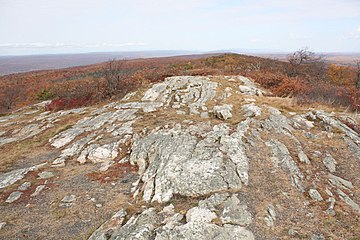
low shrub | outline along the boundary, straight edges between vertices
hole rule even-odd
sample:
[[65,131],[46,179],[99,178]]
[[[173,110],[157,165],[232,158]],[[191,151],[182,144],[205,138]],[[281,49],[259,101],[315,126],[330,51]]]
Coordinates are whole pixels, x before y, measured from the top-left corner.
[[90,102],[91,98],[89,97],[82,97],[80,98],[59,98],[53,99],[50,103],[45,106],[45,110],[48,111],[57,111],[61,110],[68,109],[76,108],[84,106]]
[[44,101],[49,100],[53,98],[54,98],[55,95],[49,90],[45,89],[42,90],[36,94],[36,100],[40,101]]

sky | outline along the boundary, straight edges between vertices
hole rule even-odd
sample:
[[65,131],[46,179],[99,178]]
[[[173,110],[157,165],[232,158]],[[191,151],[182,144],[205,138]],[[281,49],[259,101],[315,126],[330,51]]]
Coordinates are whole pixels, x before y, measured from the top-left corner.
[[0,0],[0,55],[15,55],[94,52],[121,51],[166,50],[210,51],[234,49],[263,52],[290,52],[306,46],[317,52],[360,52],[360,0]]

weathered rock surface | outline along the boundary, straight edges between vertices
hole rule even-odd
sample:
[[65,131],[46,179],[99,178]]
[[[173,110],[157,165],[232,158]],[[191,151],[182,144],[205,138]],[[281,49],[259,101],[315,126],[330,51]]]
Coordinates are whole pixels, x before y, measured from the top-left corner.
[[1,230],[5,227],[7,223],[5,222],[0,222],[0,230]]
[[223,205],[224,207],[220,217],[223,224],[228,224],[239,225],[243,226],[248,225],[252,223],[252,217],[250,213],[247,209],[247,206],[245,205],[240,204],[240,200],[234,195],[225,201],[224,200]]
[[[161,212],[157,212],[155,209],[151,208],[145,210],[137,216],[132,216],[125,224],[121,226],[125,215],[123,210],[116,214],[107,222],[98,229],[90,238],[91,240],[100,239],[105,239],[106,233],[108,233],[108,239],[167,239],[216,239],[255,239],[253,233],[245,228],[240,226],[229,224],[225,224],[221,227],[211,222],[219,216],[203,204],[189,209],[186,214],[186,223],[181,221],[184,217],[183,215],[175,212],[172,205],[164,208]],[[246,224],[251,223],[251,215],[249,221],[247,213],[245,217],[240,214],[238,216],[232,215],[227,215],[227,219],[236,219],[241,218],[240,222]],[[226,203],[226,207],[238,205],[238,201],[234,195],[233,198],[229,198],[231,203]],[[217,201],[213,198],[206,201],[209,203],[213,203],[218,207],[222,201]],[[225,209],[225,214],[235,214],[228,212],[228,208]],[[109,228],[111,220],[114,224]]]
[[220,119],[226,120],[232,117],[232,112],[231,114],[232,109],[232,105],[223,104],[225,105],[218,106],[214,106],[213,113],[214,111],[215,116],[219,118]]
[[313,200],[318,201],[322,201],[323,199],[319,192],[315,189],[310,189],[309,191],[309,195]]
[[189,210],[186,215],[186,221],[189,222],[201,222],[208,223],[217,218],[217,215],[215,213],[208,209],[204,208],[194,207]]
[[[243,129],[241,123],[236,132],[231,135],[229,133],[229,127],[224,124],[216,125],[202,136],[203,139],[198,139],[192,128],[181,130],[171,129],[158,131],[134,142],[130,159],[131,163],[138,164],[141,178],[137,191],[142,192],[144,201],[153,201],[164,202],[169,201],[174,194],[178,194],[186,196],[199,196],[214,192],[232,189],[237,190],[241,188],[242,182],[248,184],[248,163],[241,137]],[[205,131],[204,126],[201,125],[196,127],[196,131]]]
[[304,188],[302,183],[303,175],[298,167],[296,163],[291,156],[286,146],[282,143],[276,140],[270,140],[270,141],[266,143],[270,148],[271,155],[271,159],[276,166],[280,166],[284,171],[288,173],[292,184],[297,187],[299,191],[304,191]]
[[216,88],[219,84],[215,82],[211,82],[208,77],[200,77],[182,76],[180,77],[173,77],[167,78],[165,82],[160,83],[153,85],[153,87],[146,91],[141,101],[148,102],[160,102],[164,104],[164,106],[169,106],[172,99],[176,100],[172,104],[183,106],[185,106],[189,108],[190,113],[195,114],[199,114],[199,109],[205,106],[206,102],[214,98],[216,94]]
[[6,200],[5,202],[7,203],[11,203],[17,200],[21,197],[22,193],[23,192],[17,191],[13,192],[12,192]]
[[260,107],[256,106],[255,104],[251,103],[252,104],[247,104],[241,107],[243,108],[241,108],[244,112],[246,117],[253,117],[260,116],[262,112]]
[[[288,106],[285,99],[266,97],[267,93],[251,80],[240,76],[216,77],[182,76],[167,78],[162,82],[153,85],[147,90],[127,94],[122,100],[99,107],[90,107],[54,112],[43,112],[40,105],[25,109],[9,116],[0,117],[0,146],[10,157],[2,155],[6,163],[0,166],[4,172],[0,174],[0,210],[3,214],[1,221],[11,223],[0,232],[0,239],[18,239],[25,235],[32,239],[45,238],[38,232],[46,222],[58,221],[49,226],[50,239],[65,239],[82,238],[96,227],[89,239],[158,239],[285,239],[301,237],[311,239],[314,235],[337,239],[351,239],[360,235],[359,180],[360,136],[351,126],[359,125],[360,119],[356,114],[324,111],[302,107]],[[32,222],[33,229],[27,229],[25,225],[13,221],[15,215],[23,222]],[[324,216],[339,224],[322,224],[320,234],[317,223],[329,221]],[[22,153],[17,160],[11,157],[13,149]],[[35,165],[46,160],[51,166]],[[51,235],[55,227],[58,233]]]
[[267,209],[267,214],[264,219],[268,227],[274,227],[274,225],[276,218],[277,215],[274,207],[272,204],[270,204]]
[[38,179],[45,179],[54,177],[54,173],[53,172],[45,171],[38,174],[38,177],[39,175]]
[[17,169],[6,173],[1,173],[0,176],[0,189],[4,188],[13,184],[19,180],[23,179],[28,172],[36,170],[41,167],[45,165],[43,164],[42,164],[28,168]]
[[155,240],[186,240],[184,239],[191,240],[205,240],[210,239],[219,240],[223,239],[246,240],[250,240],[255,239],[253,234],[249,231],[242,227],[238,226],[228,225],[224,225],[223,227],[209,223],[191,222],[186,224],[169,229],[162,232],[156,236]]
[[330,154],[325,154],[327,155],[323,158],[323,162],[326,168],[332,173],[336,171],[336,166],[337,162],[336,161]]
[[118,232],[120,227],[121,227],[127,214],[127,212],[123,209],[121,209],[115,214],[107,221],[98,228],[89,238],[89,240],[107,240],[109,236],[115,232]]
[[23,168],[25,169],[17,169],[10,172],[4,173],[0,175],[0,189],[8,186],[11,185],[19,180],[24,178],[25,174],[29,172],[29,169],[27,168]]
[[27,190],[31,185],[31,182],[25,182],[19,186],[18,190],[23,191]]
[[40,192],[47,186],[45,185],[41,185],[37,186],[35,190],[35,191],[29,196],[34,197],[40,194]]

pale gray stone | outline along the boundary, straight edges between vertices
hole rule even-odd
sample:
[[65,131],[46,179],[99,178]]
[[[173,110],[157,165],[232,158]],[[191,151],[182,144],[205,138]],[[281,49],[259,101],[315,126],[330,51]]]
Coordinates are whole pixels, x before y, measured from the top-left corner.
[[163,103],[161,102],[130,102],[128,103],[120,104],[115,107],[117,109],[141,109],[146,113],[154,112],[159,108],[163,106]]
[[252,222],[252,218],[251,213],[247,210],[247,206],[242,204],[240,204],[240,200],[235,196],[237,195],[232,195],[232,196],[222,203],[224,207],[222,212],[220,218],[223,224],[227,224],[240,225],[242,226],[251,224]]
[[160,102],[164,104],[164,106],[169,106],[172,100],[173,99],[181,105],[183,104],[188,106],[191,114],[197,114],[201,113],[197,110],[204,108],[206,102],[214,98],[216,94],[216,90],[218,83],[209,81],[211,80],[207,77],[197,76],[177,76],[173,77],[166,78],[164,82],[159,83],[155,84],[149,89],[145,93],[141,101],[148,102]]
[[24,191],[28,189],[31,185],[31,182],[24,182],[23,184],[18,187],[19,192],[20,191]]
[[54,173],[53,172],[45,171],[38,174],[38,179],[46,179],[54,177]]
[[200,114],[201,118],[209,118],[209,113],[207,112],[203,112]]
[[[242,166],[247,163],[246,157],[238,156],[241,160],[236,160],[236,156],[225,159],[226,151],[222,152],[224,142],[230,142],[217,139],[229,136],[229,128],[225,125],[215,125],[211,131],[204,133],[204,138],[200,140],[188,132],[193,129],[165,129],[156,131],[143,138],[135,140],[130,157],[130,163],[139,165],[139,172],[142,184],[140,190],[143,194],[144,201],[153,201],[164,202],[169,201],[174,194],[178,194],[186,196],[198,196],[214,192],[230,189],[241,189],[241,181],[237,172],[241,173],[245,183],[247,178],[247,166]],[[244,151],[240,149],[240,153],[245,155]]]
[[336,190],[339,195],[340,198],[347,204],[356,212],[359,214],[360,214],[360,206],[349,197],[349,196],[339,189]]
[[209,209],[197,207],[194,207],[189,210],[186,215],[186,221],[189,222],[210,222],[214,219],[217,218],[217,215]]
[[147,209],[137,216],[132,216],[121,228],[115,229],[113,233],[109,239],[112,240],[131,240],[129,239],[147,240],[154,239],[155,234],[154,230],[157,223],[158,225],[159,217],[154,209],[150,208],[151,209]]
[[333,197],[333,194],[327,186],[325,189],[325,190],[328,195],[328,196]]
[[350,182],[340,177],[330,174],[329,179],[330,183],[331,183],[335,186],[341,188],[343,188],[348,189],[348,190],[353,188],[353,184]]
[[313,139],[317,139],[320,138],[316,135],[310,132],[305,132],[304,135],[306,138]]
[[314,150],[316,151],[313,151],[312,155],[314,156],[312,157],[318,158],[322,156],[322,152],[318,151]]
[[63,150],[62,151],[59,157],[53,161],[52,165],[55,166],[65,166],[65,162],[67,158],[68,159],[77,155],[80,154],[88,142],[89,143],[95,136],[95,134],[93,133],[73,143]]
[[332,216],[335,215],[334,206],[335,206],[335,202],[336,202],[335,198],[331,197],[330,197],[327,202],[329,202],[330,203],[326,211],[326,213]]
[[42,190],[47,186],[45,185],[41,185],[37,186],[35,190],[30,196],[34,197],[35,196],[39,195]]
[[122,225],[124,221],[127,214],[127,212],[123,209],[121,209],[115,214],[107,221],[103,224],[90,236],[88,240],[107,240],[108,238],[113,232],[118,230]]
[[335,159],[328,153],[324,156],[323,161],[323,163],[328,170],[332,173],[336,171],[336,165],[337,163]]
[[76,200],[76,196],[74,195],[67,195],[60,201],[66,203],[71,203]]
[[298,154],[298,157],[301,162],[308,164],[310,164],[310,161],[306,154],[302,151],[301,150]]
[[118,155],[118,147],[119,143],[115,142],[113,143],[107,144],[100,146],[95,144],[93,148],[89,151],[87,158],[88,159],[92,162],[95,163],[101,163],[114,160]]
[[271,133],[275,133],[284,134],[290,136],[292,136],[293,128],[291,125],[291,121],[285,116],[277,109],[272,107],[268,107],[268,111],[270,112],[270,116],[264,121],[261,122],[262,127],[266,130]]
[[226,239],[237,240],[251,240],[255,239],[253,233],[243,227],[239,226],[228,225],[220,226],[211,223],[195,222],[190,222],[183,225],[172,228],[161,232],[156,235],[155,240],[210,240],[208,239],[217,240],[222,240]]
[[23,179],[28,172],[36,170],[41,167],[45,165],[46,163],[42,164],[41,164],[28,168],[17,169],[9,172],[0,174],[0,189],[4,188],[13,184],[19,180]]
[[357,160],[359,163],[360,161],[360,145],[358,145],[351,140],[350,138],[346,137],[344,137],[345,142],[347,142],[349,150],[351,151]]
[[262,112],[260,107],[256,106],[255,104],[251,103],[252,104],[247,104],[242,106],[241,108],[244,112],[245,113],[245,117],[253,117],[260,116]]
[[90,117],[86,117],[78,121],[75,125],[68,129],[60,133],[53,138],[49,140],[52,146],[56,148],[60,148],[68,144],[72,141],[78,136],[86,132],[92,132],[101,128],[106,124],[111,124],[117,121],[129,121],[135,119],[136,117],[135,113],[139,110],[135,109],[120,109],[114,112],[104,112],[99,115]]
[[302,183],[303,175],[295,162],[292,158],[288,150],[285,145],[277,140],[271,140],[267,142],[266,141],[266,145],[270,147],[270,158],[274,164],[276,166],[280,166],[285,172],[289,174],[290,182],[291,180],[292,185],[296,187],[299,191],[304,192],[304,188]]
[[325,237],[321,234],[314,234],[311,236],[311,240],[325,240]]
[[267,214],[264,219],[266,224],[267,224],[268,227],[274,227],[274,223],[276,219],[277,215],[274,207],[272,204],[270,204],[267,209]]
[[121,101],[126,101],[130,100],[133,96],[135,96],[137,92],[135,91],[136,92],[131,92],[127,94],[123,97]]
[[8,197],[5,202],[7,203],[11,203],[17,200],[21,197],[22,193],[23,192],[17,191],[13,192],[8,196]]
[[323,111],[318,110],[314,112],[315,116],[321,120],[326,124],[332,127],[338,128],[339,129],[345,133],[350,139],[358,145],[360,145],[360,139],[359,134],[358,134],[352,129],[347,126],[347,125],[336,119],[330,114],[327,113]]
[[0,222],[0,230],[2,230],[7,224],[7,222]]
[[198,207],[199,205],[199,207],[208,209],[212,211],[216,211],[218,206],[224,202],[230,195],[229,193],[216,193],[212,195],[211,196],[204,200],[199,201]]
[[255,87],[252,87],[241,85],[240,84],[239,89],[240,93],[252,96],[261,96],[262,94],[261,90],[259,90],[259,89]]
[[186,112],[181,110],[179,110],[175,112],[179,115],[186,115]]
[[232,117],[232,105],[224,104],[225,105],[214,106],[213,111],[216,117],[220,119],[226,120]]
[[318,201],[323,201],[323,199],[319,192],[315,189],[310,189],[309,191],[309,195],[313,200]]
[[256,99],[250,98],[244,98],[245,103],[246,102],[251,102],[249,103],[256,102]]
[[236,76],[236,78],[246,86],[253,87],[251,88],[256,88],[256,86],[254,82],[248,78],[243,76]]
[[314,126],[314,122],[310,121],[305,118],[305,116],[301,115],[296,115],[292,117],[292,121],[291,123],[293,127],[297,129],[301,129],[308,130],[313,128]]

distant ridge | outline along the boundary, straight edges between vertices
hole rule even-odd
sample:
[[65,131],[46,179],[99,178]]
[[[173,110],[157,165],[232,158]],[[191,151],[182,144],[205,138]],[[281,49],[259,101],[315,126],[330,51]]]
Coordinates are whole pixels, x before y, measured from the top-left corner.
[[133,59],[137,58],[160,57],[164,57],[184,55],[194,54],[198,54],[201,52],[191,51],[182,51],[160,50],[158,51],[144,51],[122,52],[100,52],[90,53],[68,54],[58,54],[36,55],[10,56],[0,56],[0,76],[10,74],[38,70],[43,70],[65,68],[70,67],[88,65],[103,62],[112,59]]

